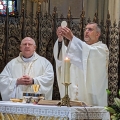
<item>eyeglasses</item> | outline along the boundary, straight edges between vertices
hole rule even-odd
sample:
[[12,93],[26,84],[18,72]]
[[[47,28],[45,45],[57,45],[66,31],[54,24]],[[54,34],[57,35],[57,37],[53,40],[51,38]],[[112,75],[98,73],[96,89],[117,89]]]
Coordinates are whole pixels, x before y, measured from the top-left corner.
[[89,30],[87,31],[93,31],[95,29],[91,28],[85,28],[85,31]]
[[27,43],[25,43],[20,45],[24,46],[32,46],[34,44]]

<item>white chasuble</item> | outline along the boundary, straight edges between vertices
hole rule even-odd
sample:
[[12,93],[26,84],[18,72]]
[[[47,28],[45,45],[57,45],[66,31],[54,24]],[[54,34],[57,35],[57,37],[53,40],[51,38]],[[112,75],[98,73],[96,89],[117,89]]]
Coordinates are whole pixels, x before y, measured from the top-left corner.
[[[70,79],[71,83],[69,93],[70,97],[70,99],[75,100],[76,100],[76,98],[81,101],[83,101],[90,105],[106,106],[107,104],[107,95],[106,90],[108,87],[108,68],[109,52],[107,46],[100,41],[94,44],[90,45],[87,44],[74,36],[72,40],[69,45],[68,57],[70,58],[71,62],[71,66],[70,71],[71,69]],[[55,53],[57,50],[56,51],[57,41],[54,48],[54,54],[56,57]],[[58,76],[58,79],[59,83],[64,78],[60,78],[60,76]],[[60,69],[60,65],[58,66],[56,63],[56,69]],[[60,55],[64,54],[65,55],[64,51],[62,50]],[[65,92],[60,90],[62,89],[60,88],[59,87],[60,93],[63,94],[65,93],[61,93],[61,92]],[[66,47],[64,45],[64,43],[62,47]],[[58,60],[55,61],[58,62]],[[60,59],[59,62],[60,63]],[[58,75],[58,72],[57,74]],[[75,93],[77,94],[74,94]]]
[[35,56],[32,61],[28,62],[28,63],[23,61],[21,58],[21,56],[19,56],[16,58],[12,60],[7,64],[2,72],[1,71],[0,78],[0,90],[2,98],[2,100],[10,100],[10,98],[14,96],[16,98],[22,98],[23,94],[23,92],[33,92],[32,86],[30,85],[16,85],[16,80],[24,75],[28,75],[34,79],[34,84],[38,84],[40,85],[40,89],[39,89],[38,93],[43,94],[45,94],[45,98],[49,100],[53,99],[52,98],[52,94],[53,86],[54,76],[52,64],[45,58],[40,56],[35,52],[34,55]]

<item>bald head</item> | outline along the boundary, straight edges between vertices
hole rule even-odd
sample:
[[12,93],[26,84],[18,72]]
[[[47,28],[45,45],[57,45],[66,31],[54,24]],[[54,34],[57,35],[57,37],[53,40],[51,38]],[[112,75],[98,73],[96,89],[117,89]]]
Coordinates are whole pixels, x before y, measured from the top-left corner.
[[25,37],[21,42],[21,44],[25,42],[23,41],[31,41],[33,44],[34,45],[36,46],[36,44],[34,40],[35,39],[33,39],[30,37]]
[[36,46],[35,41],[31,38],[29,37],[25,37],[21,42],[20,48],[21,52],[22,55],[26,58],[27,58],[31,57],[34,53],[35,49],[36,51]]

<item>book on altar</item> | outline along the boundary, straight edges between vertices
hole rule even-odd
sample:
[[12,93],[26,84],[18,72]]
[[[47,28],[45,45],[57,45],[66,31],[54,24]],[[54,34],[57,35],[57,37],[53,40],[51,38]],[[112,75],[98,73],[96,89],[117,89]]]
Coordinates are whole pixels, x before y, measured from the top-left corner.
[[[38,105],[50,105],[57,106],[61,106],[61,101],[59,100],[40,100],[38,103]],[[73,106],[79,106],[84,107],[88,106],[85,102],[79,101],[70,101],[70,105]]]

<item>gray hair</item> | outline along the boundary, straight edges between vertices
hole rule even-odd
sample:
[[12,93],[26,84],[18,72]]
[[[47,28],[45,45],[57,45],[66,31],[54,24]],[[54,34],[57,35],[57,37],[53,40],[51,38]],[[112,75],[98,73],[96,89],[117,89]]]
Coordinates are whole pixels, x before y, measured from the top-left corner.
[[96,26],[97,33],[98,31],[101,35],[101,28],[97,23],[93,22],[89,22],[88,24],[95,24]]

